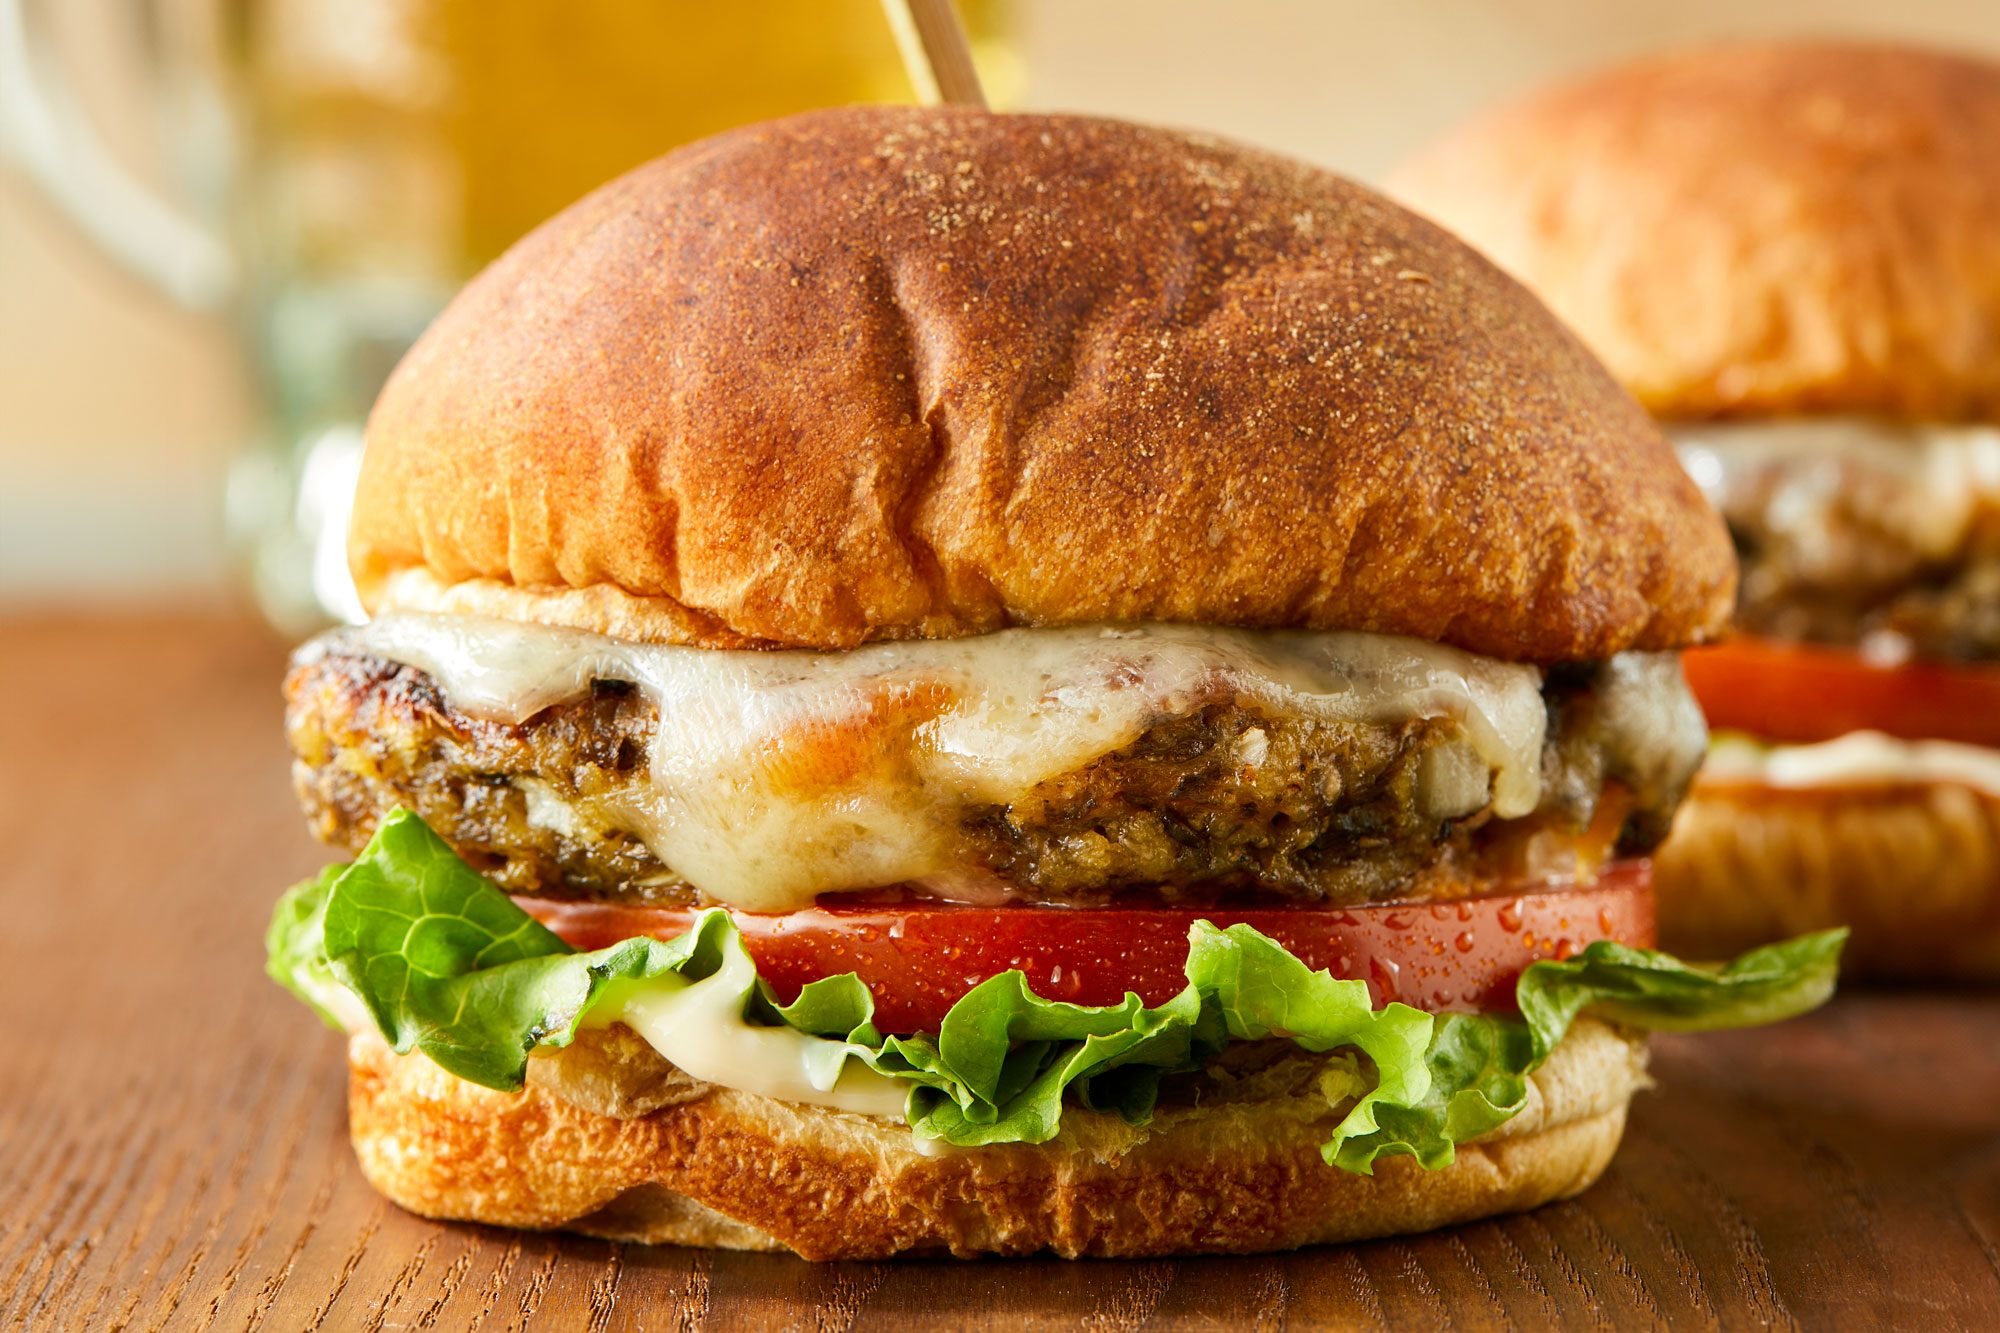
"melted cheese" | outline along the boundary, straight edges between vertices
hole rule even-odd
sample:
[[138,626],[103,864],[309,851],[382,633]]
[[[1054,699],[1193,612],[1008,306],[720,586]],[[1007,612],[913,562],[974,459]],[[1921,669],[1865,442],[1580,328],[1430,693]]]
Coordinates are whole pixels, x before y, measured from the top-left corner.
[[1901,740],[1876,732],[1862,730],[1824,743],[1805,745],[1768,745],[1740,736],[1717,737],[1702,775],[1704,782],[1745,783],[1785,788],[1845,787],[1903,783],[1955,783],[2000,796],[2000,751],[1952,742]]
[[1859,471],[1876,482],[1866,500],[1868,521],[1924,556],[1941,560],[1959,549],[1979,509],[2000,502],[2000,427],[1887,422],[1861,418],[1830,417],[1744,423],[1706,423],[1669,428],[1684,466],[1711,501],[1727,514],[1738,481],[1751,474],[1780,468],[1783,475],[1767,507],[1767,519],[1799,544],[1798,558],[1811,562],[1817,535],[1831,531],[1838,510],[1865,501],[1847,479]]
[[569,630],[463,617],[399,615],[337,633],[357,648],[425,670],[458,709],[510,723],[586,693],[595,679],[631,682],[658,708],[648,783],[608,805],[598,797],[587,811],[557,810],[544,792],[531,814],[552,827],[575,817],[628,830],[711,900],[759,913],[799,910],[823,893],[912,881],[950,882],[957,823],[969,806],[1008,803],[1036,785],[1132,743],[1156,720],[1200,707],[1220,684],[1278,715],[1393,723],[1414,717],[1455,719],[1486,775],[1496,816],[1520,817],[1538,805],[1546,714],[1539,671],[1408,638],[1352,633],[1251,632],[1173,625],[1010,630],[969,639],[872,644],[849,652],[731,652],[636,644]]
[[602,1027],[618,1021],[633,1029],[666,1060],[704,1082],[779,1099],[892,1118],[904,1116],[909,1086],[875,1072],[850,1054],[842,1043],[811,1036],[783,1026],[754,1026],[743,1021],[744,1006],[758,979],[748,954],[739,947],[727,951],[722,968],[693,984],[671,976],[613,984],[584,1021],[585,1027]]

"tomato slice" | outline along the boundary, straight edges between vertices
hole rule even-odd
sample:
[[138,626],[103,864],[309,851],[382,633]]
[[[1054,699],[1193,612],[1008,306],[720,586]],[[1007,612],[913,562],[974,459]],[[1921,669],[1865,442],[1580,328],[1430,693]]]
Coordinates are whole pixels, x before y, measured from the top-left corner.
[[1737,636],[1717,645],[1686,651],[1683,660],[1687,681],[1714,728],[1739,730],[1774,741],[1808,743],[1833,739],[1857,730],[1875,730],[1906,739],[1937,739],[2000,748],[2000,667],[1919,663],[1886,666],[1871,663],[1854,651]]
[[[1541,958],[1560,958],[1600,937],[1649,948],[1656,938],[1650,861],[1615,863],[1587,886],[1537,888],[1455,901],[1333,909],[1299,907],[1255,909],[972,907],[941,904],[819,908],[779,915],[732,914],[763,977],[786,1003],[810,980],[853,971],[877,997],[876,1023],[886,1033],[934,1032],[948,1008],[981,980],[1020,968],[1037,996],[1087,1005],[1115,1004],[1131,989],[1155,1006],[1183,989],[1189,927],[1198,920],[1251,924],[1314,968],[1368,981],[1377,1003],[1395,999],[1433,1011],[1512,1009],[1514,983],[1525,966]],[[671,938],[687,930],[695,911],[522,898],[520,904],[575,947],[594,950],[637,935]]]

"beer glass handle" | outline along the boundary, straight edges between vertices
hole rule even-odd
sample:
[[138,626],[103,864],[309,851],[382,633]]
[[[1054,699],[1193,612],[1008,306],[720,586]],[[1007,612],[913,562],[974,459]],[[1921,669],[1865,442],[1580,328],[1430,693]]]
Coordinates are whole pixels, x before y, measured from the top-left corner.
[[238,273],[233,254],[217,235],[140,182],[101,142],[36,39],[29,23],[30,0],[0,0],[0,147],[8,148],[25,175],[107,256],[187,308],[210,311],[227,303],[237,290]]

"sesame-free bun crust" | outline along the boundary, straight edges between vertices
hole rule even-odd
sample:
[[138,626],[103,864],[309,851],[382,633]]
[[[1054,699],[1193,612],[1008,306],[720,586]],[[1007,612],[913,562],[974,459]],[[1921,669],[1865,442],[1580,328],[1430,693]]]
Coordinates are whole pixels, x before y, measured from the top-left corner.
[[466,289],[403,360],[371,415],[351,535],[351,565],[369,609],[472,610],[698,646],[846,648],[874,638],[968,635],[1016,624],[1154,620],[1403,633],[1513,660],[1577,660],[1698,641],[1724,623],[1735,576],[1727,538],[1644,415],[1535,299],[1447,234],[1356,185],[1304,165],[1207,138],[1097,119],[864,107],[748,127],[681,149],[606,186],[531,234]]
[[351,1133],[365,1175],[387,1197],[422,1216],[699,1246],[792,1250],[811,1260],[881,1258],[901,1253],[1131,1255],[1251,1252],[1414,1232],[1534,1206],[1584,1190],[1616,1151],[1631,1094],[1645,1082],[1643,1042],[1585,1019],[1533,1077],[1528,1108],[1493,1134],[1460,1149],[1454,1166],[1427,1173],[1407,1157],[1384,1160],[1370,1178],[1329,1167],[1318,1154],[1337,1117],[1320,1095],[1161,1110],[1147,1129],[1133,1130],[1116,1117],[1067,1108],[1062,1135],[1050,1143],[920,1153],[907,1125],[714,1088],[626,1119],[558,1093],[601,1093],[603,1050],[574,1053],[593,1068],[564,1081],[538,1076],[522,1094],[494,1092],[459,1080],[421,1056],[396,1056],[373,1034],[353,1039],[350,1054]]
[[2000,981],[2000,798],[1957,783],[1913,782],[1851,787],[1785,788],[1698,780],[1667,841],[1653,856],[1661,947],[1689,957],[1723,957],[1799,933],[1843,925],[1853,929],[1841,961],[1845,975],[1930,981]]
[[2000,66],[1974,57],[1871,43],[1791,42],[1696,49],[1645,60],[1540,93],[1472,121],[1416,157],[1390,179],[1391,193],[1465,237],[1538,292],[1662,418],[1843,412],[1932,420],[2000,418]]

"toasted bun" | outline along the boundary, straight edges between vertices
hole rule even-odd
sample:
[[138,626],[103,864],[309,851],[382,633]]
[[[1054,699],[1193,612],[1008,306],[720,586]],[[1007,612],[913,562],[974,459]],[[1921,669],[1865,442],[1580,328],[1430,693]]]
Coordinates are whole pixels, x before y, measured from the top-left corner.
[[1464,236],[1542,295],[1646,405],[1664,418],[1848,411],[1927,419],[2000,418],[2000,65],[1958,55],[1872,44],[1782,43],[1693,50],[1633,64],[1538,95],[1473,122],[1420,155],[1391,180],[1391,192]]
[[1528,1108],[1493,1134],[1461,1149],[1453,1167],[1428,1173],[1406,1158],[1386,1159],[1369,1178],[1327,1166],[1318,1153],[1336,1118],[1319,1095],[1160,1111],[1149,1128],[1135,1131],[1116,1117],[1066,1109],[1062,1135],[1051,1143],[920,1153],[910,1129],[898,1123],[698,1086],[656,1098],[666,1103],[629,1118],[605,1113],[605,1050],[576,1047],[557,1056],[585,1067],[553,1075],[543,1066],[523,1094],[495,1093],[452,1077],[421,1056],[396,1057],[373,1035],[355,1038],[350,1052],[352,1136],[365,1174],[389,1198],[421,1215],[526,1228],[558,1228],[646,1242],[794,1251],[810,1259],[880,1258],[908,1251],[983,1254],[1140,1255],[1263,1251],[1431,1229],[1570,1196],[1592,1184],[1616,1151],[1631,1094],[1644,1083],[1642,1042],[1586,1019],[1533,1077]]
[[634,171],[548,222],[467,287],[397,368],[371,417],[352,529],[352,568],[368,607],[474,609],[682,644],[840,648],[877,638],[968,635],[1013,624],[1153,620],[1404,633],[1514,660],[1577,660],[1698,641],[1725,622],[1735,574],[1727,538],[1643,413],[1531,296],[1440,230],[1342,178],[1212,139],[1094,119],[879,107],[819,113],[720,135]]
[[1951,782],[1797,789],[1698,782],[1654,860],[1661,947],[1692,957],[1721,957],[1802,932],[1847,924],[1854,931],[1841,960],[1845,974],[1916,980],[2000,980],[2000,798]]

